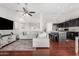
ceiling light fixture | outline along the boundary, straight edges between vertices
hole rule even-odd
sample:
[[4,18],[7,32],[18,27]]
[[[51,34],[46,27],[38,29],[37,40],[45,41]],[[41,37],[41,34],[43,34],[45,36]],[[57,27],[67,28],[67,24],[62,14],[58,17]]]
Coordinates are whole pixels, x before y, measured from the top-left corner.
[[24,15],[27,14],[30,16],[32,16],[32,14],[37,13],[33,11],[29,11],[27,8],[27,5],[29,4],[25,3],[24,4],[20,4],[22,7],[22,11],[20,10],[15,10],[18,12],[23,12]]

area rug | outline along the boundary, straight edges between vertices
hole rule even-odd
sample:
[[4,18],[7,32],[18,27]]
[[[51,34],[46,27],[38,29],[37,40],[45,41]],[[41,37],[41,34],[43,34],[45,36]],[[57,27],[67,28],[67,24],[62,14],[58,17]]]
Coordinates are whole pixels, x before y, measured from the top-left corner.
[[23,39],[19,40],[13,43],[8,45],[9,46],[6,46],[1,49],[0,50],[1,51],[32,51],[33,49],[32,44],[32,40],[30,39]]

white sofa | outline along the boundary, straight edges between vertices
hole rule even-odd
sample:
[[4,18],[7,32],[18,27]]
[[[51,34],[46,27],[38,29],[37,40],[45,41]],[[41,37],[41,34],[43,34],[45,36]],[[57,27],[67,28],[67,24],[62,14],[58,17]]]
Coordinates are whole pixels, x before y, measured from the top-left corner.
[[16,34],[15,36],[12,32],[14,31],[12,30],[0,30],[0,48],[1,48],[6,45],[14,41],[16,41]]
[[19,39],[31,39],[36,38],[37,34],[37,32],[33,32],[29,31],[30,32],[24,31],[26,32],[21,32],[19,35]]
[[44,33],[40,33],[37,38],[33,38],[33,47],[40,48],[46,48],[50,47],[50,45],[49,38],[47,33],[43,32]]

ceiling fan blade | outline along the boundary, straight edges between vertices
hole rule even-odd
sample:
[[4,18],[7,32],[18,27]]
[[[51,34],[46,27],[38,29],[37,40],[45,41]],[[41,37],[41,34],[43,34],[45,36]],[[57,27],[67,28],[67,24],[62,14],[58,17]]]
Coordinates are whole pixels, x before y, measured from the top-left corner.
[[28,15],[32,16],[32,15],[28,13]]
[[23,6],[24,13],[26,10]]
[[27,13],[29,12],[23,7],[24,12]]
[[32,11],[31,11],[28,13],[36,13]]

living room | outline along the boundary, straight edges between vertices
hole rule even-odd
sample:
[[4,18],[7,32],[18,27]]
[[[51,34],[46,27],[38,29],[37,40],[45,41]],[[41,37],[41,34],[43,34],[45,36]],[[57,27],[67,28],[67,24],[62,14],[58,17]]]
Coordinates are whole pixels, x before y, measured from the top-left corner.
[[[79,7],[79,3],[70,3],[72,4],[66,3],[0,3],[0,50],[1,54],[0,55],[6,55],[5,53],[9,53],[7,55],[42,55],[46,56],[51,55],[51,56],[64,55],[69,55],[73,56],[78,55],[78,40],[79,36],[78,38],[79,28],[78,30],[79,26],[78,24],[79,20],[78,22],[79,9],[78,11]],[[13,52],[14,54],[10,53]],[[24,52],[23,53],[23,54],[20,53]],[[67,50],[68,49],[70,50]],[[58,53],[55,53],[56,52]]]

